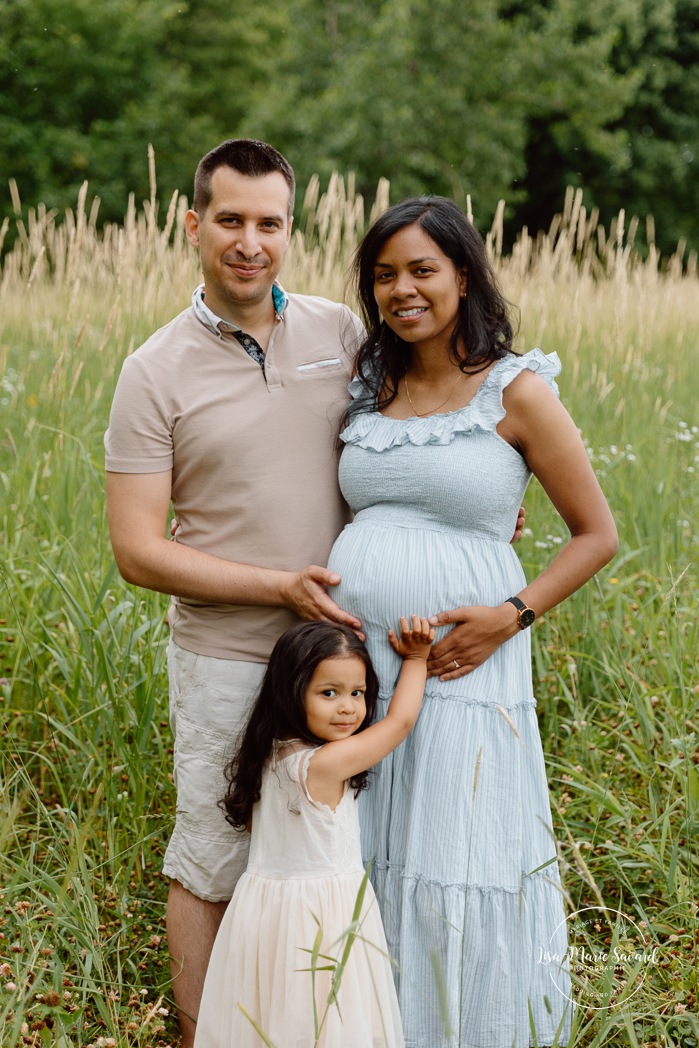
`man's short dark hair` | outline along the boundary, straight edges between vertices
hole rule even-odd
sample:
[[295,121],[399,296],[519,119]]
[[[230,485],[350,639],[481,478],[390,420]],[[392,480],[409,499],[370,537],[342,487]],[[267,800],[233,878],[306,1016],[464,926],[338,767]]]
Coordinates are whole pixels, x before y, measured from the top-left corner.
[[200,160],[195,173],[194,186],[193,208],[200,216],[204,214],[211,200],[211,180],[213,173],[217,168],[227,166],[249,177],[261,177],[274,172],[281,172],[289,188],[289,217],[293,213],[295,194],[295,177],[291,165],[275,148],[265,142],[249,139],[235,139],[224,141],[208,153]]

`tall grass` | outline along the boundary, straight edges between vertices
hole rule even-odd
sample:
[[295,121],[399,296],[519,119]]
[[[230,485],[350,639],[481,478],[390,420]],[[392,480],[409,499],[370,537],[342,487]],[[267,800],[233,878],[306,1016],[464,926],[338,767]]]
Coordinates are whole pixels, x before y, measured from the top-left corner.
[[[112,561],[104,515],[102,436],[120,363],[151,331],[187,305],[198,278],[198,263],[184,236],[185,200],[131,202],[123,224],[100,230],[85,187],[74,212],[59,217],[41,208],[16,222],[18,238],[0,273],[0,709],[3,722],[0,837],[0,1044],[160,1047],[176,1043],[164,932],[165,884],[158,872],[174,807],[163,665],[165,600],[121,583]],[[501,214],[489,234],[489,249],[508,296],[521,307],[520,349],[537,345],[562,357],[561,394],[579,424],[622,535],[619,557],[582,591],[538,624],[534,636],[534,672],[569,910],[603,906],[628,914],[657,952],[633,998],[620,989],[603,1010],[590,1007],[589,987],[581,987],[571,1045],[697,1046],[696,1006],[698,957],[699,720],[697,530],[699,285],[695,258],[659,259],[653,247],[644,259],[633,250],[634,227],[620,216],[611,230],[602,230],[572,192],[549,230],[532,236],[524,229],[510,254],[503,255]],[[325,193],[312,181],[283,274],[288,289],[343,298],[347,260],[372,212],[347,181],[335,176]],[[564,536],[564,526],[535,484],[527,495],[528,529],[518,548],[528,574],[540,570]],[[385,207],[389,186],[381,184],[373,208]]]

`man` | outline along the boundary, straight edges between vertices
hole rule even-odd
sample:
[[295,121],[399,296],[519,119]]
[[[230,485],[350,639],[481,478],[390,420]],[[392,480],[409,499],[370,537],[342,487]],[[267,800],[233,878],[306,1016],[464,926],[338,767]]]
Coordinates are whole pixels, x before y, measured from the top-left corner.
[[[118,567],[126,581],[170,595],[170,720],[175,736],[176,823],[162,869],[171,880],[167,917],[168,945],[184,1048],[191,1048],[207,962],[220,920],[247,861],[248,839],[230,829],[216,803],[226,790],[222,771],[261,679],[270,650],[280,634],[300,618],[334,620],[359,631],[362,624],[337,606],[325,590],[341,581],[322,566],[347,517],[337,480],[337,430],[347,403],[347,386],[362,327],[347,307],[314,297],[286,294],[276,279],[290,239],[295,186],[292,168],[273,147],[250,139],[224,142],[201,159],[196,172],[193,205],[186,217],[187,238],[200,254],[204,282],[193,294],[192,305],[124,361],[105,438],[109,529]],[[175,543],[165,537],[171,502],[179,523]]]
[[[169,667],[172,728],[175,735],[176,824],[162,867],[171,880],[167,916],[168,943],[184,1048],[192,1045],[204,974],[218,925],[247,859],[247,838],[229,828],[217,804],[224,791],[222,769],[262,675],[271,647],[284,629],[301,619],[329,619],[360,629],[360,622],[337,607],[325,589],[340,581],[323,567],[346,513],[337,483],[336,431],[345,408],[353,353],[362,326],[348,308],[319,298],[286,294],[276,280],[291,234],[295,176],[285,159],[269,145],[248,139],[224,142],[202,159],[196,171],[193,207],[186,215],[187,239],[199,250],[204,282],[194,293],[192,306],[155,334],[123,364],[105,439],[109,529],[117,565],[126,581],[171,595]],[[179,522],[175,543],[165,537],[171,502]]]

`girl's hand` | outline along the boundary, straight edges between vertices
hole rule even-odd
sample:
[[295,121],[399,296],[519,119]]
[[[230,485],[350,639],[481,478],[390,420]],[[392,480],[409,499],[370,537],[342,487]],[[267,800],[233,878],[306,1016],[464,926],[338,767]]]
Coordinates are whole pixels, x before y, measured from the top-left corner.
[[426,618],[421,618],[413,614],[410,625],[406,617],[401,617],[401,627],[400,636],[396,635],[393,630],[388,630],[388,638],[392,648],[405,660],[410,659],[421,659],[425,661],[429,658],[435,635],[435,631]]
[[454,628],[433,647],[427,666],[428,676],[438,676],[441,681],[457,679],[467,674],[486,661],[499,646],[519,632],[516,610],[510,603],[493,607],[481,606],[457,608],[431,617],[429,621],[435,626],[455,623]]

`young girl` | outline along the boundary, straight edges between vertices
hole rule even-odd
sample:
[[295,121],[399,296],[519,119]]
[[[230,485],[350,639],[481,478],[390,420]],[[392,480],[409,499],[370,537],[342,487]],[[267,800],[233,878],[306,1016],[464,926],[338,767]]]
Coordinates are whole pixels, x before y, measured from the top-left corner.
[[[435,634],[426,619],[415,616],[401,619],[400,636],[389,630],[389,644],[403,660],[395,692],[385,717],[373,725],[379,684],[363,643],[346,627],[321,622],[305,623],[286,631],[276,645],[236,757],[227,770],[230,786],[224,803],[228,821],[240,830],[252,824],[249,866],[239,883],[218,932],[206,977],[194,1048],[315,1048],[403,1048],[404,1043],[386,943],[376,901],[362,867],[356,802],[359,792],[368,785],[368,771],[405,739],[418,717],[426,680],[426,662]],[[345,961],[339,983],[337,961]],[[361,912],[353,925],[357,904]]]

